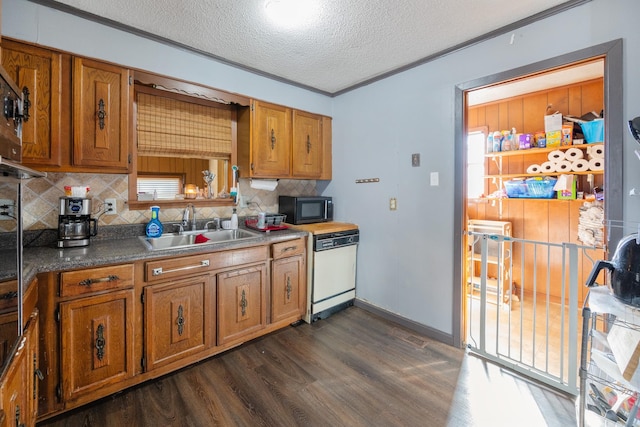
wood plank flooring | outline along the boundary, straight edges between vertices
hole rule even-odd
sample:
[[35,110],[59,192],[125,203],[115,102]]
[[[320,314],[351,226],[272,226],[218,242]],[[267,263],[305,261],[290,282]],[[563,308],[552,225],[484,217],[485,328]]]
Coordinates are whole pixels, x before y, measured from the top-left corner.
[[287,328],[165,377],[122,392],[74,411],[40,423],[40,427],[75,426],[99,427],[106,426],[146,427],[183,426],[497,426],[576,426],[572,400],[453,347],[426,338],[357,307],[352,307],[313,324]]

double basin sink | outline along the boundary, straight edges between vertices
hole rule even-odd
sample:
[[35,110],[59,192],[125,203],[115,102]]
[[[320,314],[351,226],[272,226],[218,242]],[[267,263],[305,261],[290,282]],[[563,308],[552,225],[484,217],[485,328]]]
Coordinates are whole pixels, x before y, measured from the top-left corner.
[[192,231],[186,231],[179,234],[164,234],[157,238],[151,238],[143,236],[139,237],[148,250],[164,250],[190,247],[196,245],[206,245],[230,242],[260,237],[261,235],[256,232],[249,231],[244,229],[227,230],[208,231],[206,230]]

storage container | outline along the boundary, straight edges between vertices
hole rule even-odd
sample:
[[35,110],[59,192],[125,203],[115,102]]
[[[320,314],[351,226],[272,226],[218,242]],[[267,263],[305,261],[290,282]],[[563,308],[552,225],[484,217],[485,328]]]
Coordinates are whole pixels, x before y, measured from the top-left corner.
[[550,199],[554,197],[555,193],[553,188],[558,179],[551,177],[533,177],[526,180],[516,179],[504,182],[505,189],[509,198],[535,198]]
[[604,142],[604,119],[595,119],[588,122],[580,123],[585,139],[587,143]]

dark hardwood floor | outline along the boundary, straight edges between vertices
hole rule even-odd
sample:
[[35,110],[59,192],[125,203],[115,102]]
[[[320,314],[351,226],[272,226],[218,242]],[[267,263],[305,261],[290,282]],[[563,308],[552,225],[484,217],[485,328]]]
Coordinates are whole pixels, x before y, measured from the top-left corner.
[[511,426],[576,426],[572,400],[453,347],[431,340],[359,308],[353,307],[313,324],[287,328],[170,375],[125,391],[74,411],[40,423],[40,427],[77,426],[161,427],[168,426]]

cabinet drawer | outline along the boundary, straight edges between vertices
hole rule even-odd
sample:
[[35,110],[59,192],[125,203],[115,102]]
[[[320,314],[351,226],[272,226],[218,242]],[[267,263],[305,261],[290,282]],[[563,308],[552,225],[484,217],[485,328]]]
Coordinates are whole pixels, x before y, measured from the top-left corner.
[[190,275],[199,274],[210,270],[212,265],[213,254],[200,254],[202,255],[187,256],[183,257],[150,261],[145,263],[145,281],[152,282],[177,277],[185,277]]
[[304,253],[306,247],[304,238],[298,238],[300,239],[293,240],[277,243],[272,245],[272,258],[277,259],[296,255]]
[[60,275],[60,296],[65,297],[79,295],[93,292],[116,289],[131,287],[133,284],[133,264],[127,264],[125,265],[109,266],[75,271],[63,272]]

